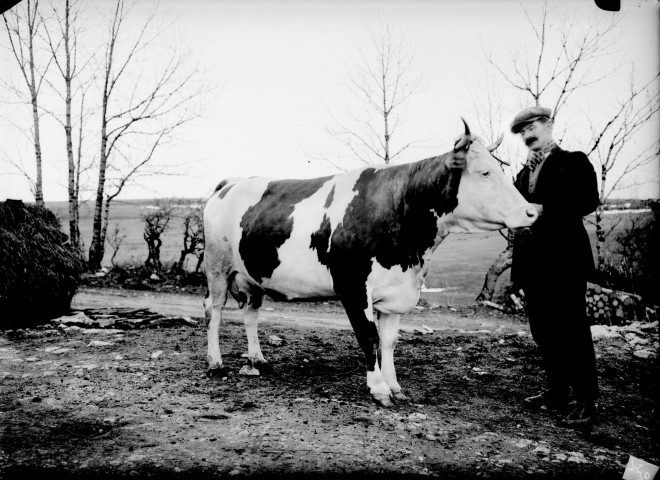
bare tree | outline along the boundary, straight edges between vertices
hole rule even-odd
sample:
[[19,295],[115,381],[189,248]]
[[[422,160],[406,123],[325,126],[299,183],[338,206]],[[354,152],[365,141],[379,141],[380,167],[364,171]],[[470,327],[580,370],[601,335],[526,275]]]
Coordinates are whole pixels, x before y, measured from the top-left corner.
[[[586,26],[577,24],[567,11],[558,17],[551,15],[547,2],[543,6],[539,20],[532,18],[529,11],[523,7],[532,35],[531,50],[511,49],[507,60],[498,59],[492,50],[485,49],[485,60],[499,75],[505,86],[519,93],[520,106],[543,105],[552,108],[552,119],[578,94],[613,75],[620,67],[619,63],[613,64],[616,43],[619,38],[618,17],[613,16],[606,20],[588,22]],[[476,300],[488,300],[492,299],[497,280],[511,265],[512,253],[512,235],[510,231],[507,235],[507,246],[487,272],[483,288]],[[556,129],[555,133],[560,144],[565,132]],[[608,69],[597,68],[607,64]]]
[[[658,89],[658,81],[660,74],[656,74],[650,81],[640,86],[635,85],[633,72],[631,72],[629,93],[619,103],[613,114],[599,125],[593,120],[590,125],[592,135],[591,144],[586,154],[596,161],[600,177],[600,203],[596,211],[597,261],[599,268],[603,265],[605,254],[605,240],[613,230],[613,226],[606,231],[603,224],[603,209],[611,194],[622,188],[634,172],[658,159],[660,152],[660,141],[656,141],[644,147],[636,153],[631,153],[630,147],[634,143],[639,132],[660,110],[660,89]],[[623,168],[615,172],[615,167],[622,164]],[[652,180],[657,182],[657,177]]]
[[[175,131],[199,116],[200,106],[195,103],[205,91],[197,82],[198,76],[197,68],[188,68],[185,53],[172,48],[160,55],[149,55],[166,30],[156,28],[156,10],[152,11],[133,37],[126,26],[127,17],[131,14],[134,4],[128,5],[122,0],[117,0],[108,28],[106,48],[101,73],[101,116],[100,145],[92,240],[90,245],[88,263],[90,269],[99,268],[103,255],[111,201],[118,196],[126,185],[140,175],[162,173],[162,166],[156,166],[153,161],[158,147],[171,140]],[[150,77],[142,65],[147,60],[152,67]],[[166,60],[159,65],[156,58]]]
[[157,204],[155,209],[149,211],[141,215],[145,225],[143,237],[147,244],[148,248],[148,256],[145,262],[145,267],[154,269],[155,271],[160,272],[162,268],[160,257],[160,249],[162,245],[161,235],[166,231],[171,220],[174,209],[174,205],[169,202]]
[[[39,0],[26,0],[26,2],[15,6],[3,15],[3,19],[12,54],[16,61],[28,93],[27,98],[32,110],[32,119],[31,140],[34,146],[36,170],[35,179],[31,177],[24,168],[19,168],[26,176],[34,192],[36,204],[44,205],[42,167],[42,154],[40,128],[40,121],[39,94],[47,71],[51,62],[50,58],[41,63],[37,58],[37,46],[35,41],[43,27],[43,19],[39,12]],[[22,88],[7,84],[5,86],[15,93],[20,100],[26,97]]]
[[122,244],[126,238],[127,234],[123,232],[119,224],[115,222],[109,232],[106,238],[107,243],[109,244],[112,250],[112,255],[110,261],[112,266],[116,267],[115,259],[118,252]]
[[[53,13],[54,33],[45,22],[45,32],[48,45],[58,73],[64,85],[63,91],[53,82],[49,82],[54,92],[61,97],[64,104],[64,118],[56,114],[51,115],[63,128],[65,136],[66,152],[68,167],[68,191],[69,231],[70,241],[77,249],[82,250],[80,234],[79,217],[80,182],[81,173],[85,168],[82,164],[83,123],[86,117],[84,107],[86,90],[91,83],[90,79],[84,80],[80,78],[82,71],[89,62],[90,58],[80,61],[79,56],[78,42],[81,35],[81,28],[79,24],[80,6],[79,0],[66,0],[63,6],[53,7]],[[77,154],[74,150],[74,136],[73,132],[74,122],[73,104],[74,88],[78,91],[80,99],[80,108],[77,119],[78,123]]]
[[198,271],[201,262],[200,258],[203,251],[204,242],[203,231],[203,205],[200,203],[195,203],[190,205],[186,206],[182,214],[183,232],[183,248],[181,249],[180,256],[175,268],[180,271],[184,271],[184,264],[185,260],[188,255],[197,255],[197,263],[195,271]]
[[[367,165],[384,162],[388,164],[413,145],[413,141],[403,142],[395,140],[405,106],[419,87],[420,79],[413,75],[415,55],[404,34],[391,26],[381,24],[379,30],[371,33],[370,43],[367,49],[358,48],[358,61],[349,71],[349,87],[357,106],[347,114],[349,121],[340,121],[333,117],[334,126],[328,129],[329,133],[341,142],[350,154],[351,158]],[[343,170],[344,166],[326,156],[321,156],[321,160]]]
[[[485,52],[486,60],[506,84],[519,92],[523,105],[543,105],[551,108],[553,120],[576,92],[581,91],[609,77],[618,70],[620,64],[610,65],[615,46],[620,36],[618,29],[619,16],[612,16],[607,20],[596,20],[588,22],[588,26],[579,26],[567,11],[553,22],[546,0],[539,20],[533,19],[527,9],[522,7],[533,35],[533,53],[512,50],[507,61],[501,61],[494,56],[492,50]],[[603,58],[608,58],[610,66],[606,71],[594,68],[599,62]]]

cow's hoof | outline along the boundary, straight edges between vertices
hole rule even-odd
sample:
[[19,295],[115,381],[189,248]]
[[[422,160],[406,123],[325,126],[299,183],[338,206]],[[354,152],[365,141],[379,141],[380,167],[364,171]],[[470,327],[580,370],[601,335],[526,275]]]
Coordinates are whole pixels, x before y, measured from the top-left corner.
[[409,402],[410,399],[401,391],[395,392],[397,391],[392,391],[391,396],[394,401],[398,403],[405,403]]
[[263,362],[259,361],[257,362],[253,362],[253,366],[263,375],[268,375],[273,373],[273,367],[267,362]]
[[382,407],[388,408],[393,406],[393,402],[392,402],[389,394],[373,393],[372,397],[376,404]]
[[206,371],[206,376],[209,378],[222,378],[227,377],[229,372],[227,368],[222,365],[218,365],[220,366],[212,366],[214,367],[209,366]]
[[248,376],[259,376],[261,372],[257,369],[253,367],[248,365],[244,365],[239,371],[239,375]]

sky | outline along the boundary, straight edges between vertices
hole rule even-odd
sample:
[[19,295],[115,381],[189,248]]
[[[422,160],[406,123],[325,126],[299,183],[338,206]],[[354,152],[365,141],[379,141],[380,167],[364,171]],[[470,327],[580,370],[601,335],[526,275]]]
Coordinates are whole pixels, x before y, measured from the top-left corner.
[[[505,135],[502,147],[519,164],[524,160],[520,140],[507,129],[514,114],[525,105],[513,90],[503,86],[501,77],[484,61],[484,51],[490,48],[497,57],[506,61],[508,52],[530,49],[533,41],[523,6],[532,18],[538,18],[543,1],[433,0],[285,0],[191,0],[184,2],[164,0],[159,3],[159,20],[170,27],[162,43],[139,67],[146,71],[157,68],[159,56],[172,41],[188,50],[188,60],[198,65],[199,75],[209,87],[203,99],[200,117],[177,132],[176,139],[156,150],[154,161],[167,167],[167,175],[148,175],[125,187],[119,199],[166,197],[206,197],[221,179],[234,176],[266,176],[276,178],[308,178],[340,172],[323,158],[333,159],[345,169],[362,166],[330,131],[338,120],[347,125],[361,106],[350,92],[350,75],[359,59],[359,49],[367,49],[371,34],[384,24],[396,27],[415,54],[410,76],[419,79],[419,86],[406,104],[395,139],[401,145],[414,140],[415,146],[406,150],[395,162],[415,161],[450,150],[454,138],[462,131],[462,116],[476,133],[483,119],[474,107],[474,99],[492,87],[503,96],[498,129]],[[623,16],[616,55],[602,59],[594,68],[596,73],[624,64],[608,80],[581,92],[556,120],[563,133],[563,148],[584,149],[589,139],[585,118],[601,122],[627,92],[630,64],[635,64],[634,76],[640,81],[651,78],[660,69],[660,8],[655,0],[622,1],[621,13],[599,11],[592,0],[549,2],[552,14],[568,13],[571,20],[584,25],[595,17]],[[33,172],[33,150],[24,134],[30,130],[30,109],[12,102],[6,90],[0,96],[0,197],[33,200],[28,183],[8,159]],[[45,200],[65,201],[67,170],[62,127],[45,114],[42,123]],[[631,180],[636,184],[618,196],[658,197],[660,164],[658,159]],[[0,81],[16,81],[4,31],[0,32]],[[630,154],[657,140],[660,126],[657,116],[638,136]],[[157,2],[139,1],[130,20],[135,31]],[[102,15],[89,15],[85,33],[99,39],[104,34]],[[92,124],[85,138],[85,154],[91,159],[97,158],[98,140]],[[57,105],[58,97],[44,87],[44,105]],[[83,198],[91,198],[95,174],[89,171],[89,189],[83,191]],[[96,12],[106,11],[112,2],[99,0],[95,4]]]

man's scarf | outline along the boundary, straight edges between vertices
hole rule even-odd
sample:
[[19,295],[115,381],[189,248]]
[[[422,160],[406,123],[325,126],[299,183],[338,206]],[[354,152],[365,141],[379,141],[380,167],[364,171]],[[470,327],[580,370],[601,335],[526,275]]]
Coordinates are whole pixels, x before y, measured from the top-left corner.
[[538,150],[530,150],[527,159],[526,165],[532,173],[546,157],[546,155],[559,146],[554,142],[550,142],[542,148]]

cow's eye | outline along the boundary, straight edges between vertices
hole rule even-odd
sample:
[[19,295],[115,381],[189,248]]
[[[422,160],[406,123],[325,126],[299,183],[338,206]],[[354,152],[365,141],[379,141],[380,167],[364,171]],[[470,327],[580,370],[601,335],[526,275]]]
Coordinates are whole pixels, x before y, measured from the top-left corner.
[[481,172],[481,174],[483,177],[489,177],[490,175],[490,171],[485,171]]

